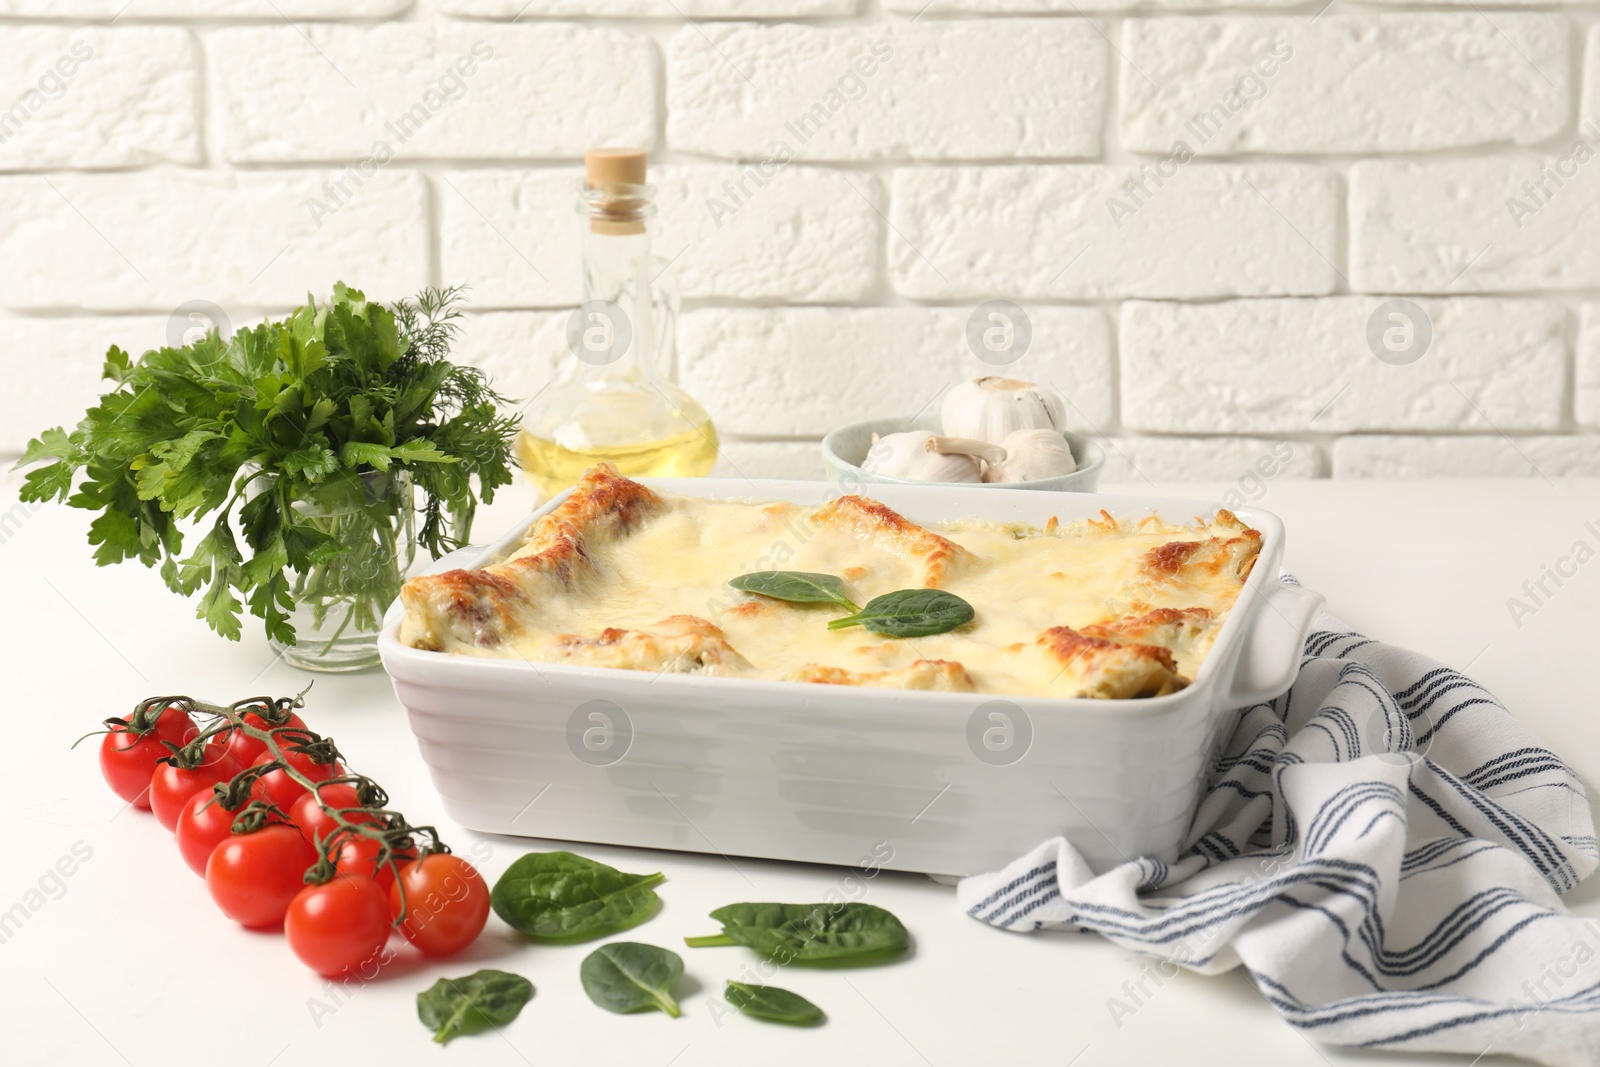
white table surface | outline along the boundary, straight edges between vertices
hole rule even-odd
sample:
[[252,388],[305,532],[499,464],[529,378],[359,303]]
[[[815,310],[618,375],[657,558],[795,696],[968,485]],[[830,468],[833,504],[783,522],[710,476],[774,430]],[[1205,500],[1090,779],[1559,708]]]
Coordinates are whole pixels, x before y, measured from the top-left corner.
[[[1242,971],[1211,978],[1183,974],[1158,986],[1135,1015],[1115,1022],[1106,1003],[1146,966],[1142,958],[1089,936],[1006,935],[964,917],[949,890],[912,875],[881,875],[866,898],[899,914],[916,939],[909,959],[876,969],[790,972],[775,981],[815,1000],[830,1016],[826,1026],[803,1032],[710,1011],[721,982],[755,957],[741,949],[684,950],[681,937],[715,931],[707,912],[734,900],[819,900],[844,872],[806,865],[581,845],[576,850],[627,870],[666,872],[661,915],[625,936],[678,949],[696,982],[683,985],[684,1017],[610,1015],[589,1003],[578,984],[578,962],[595,946],[547,947],[523,944],[497,920],[465,955],[437,964],[403,958],[368,985],[333,992],[294,959],[280,935],[245,932],[222,917],[151,815],[126,811],[100,780],[92,741],[70,752],[73,739],[147,695],[183,692],[215,701],[298,691],[308,677],[275,661],[255,624],[240,644],[216,639],[152,573],[132,564],[100,570],[90,564],[85,514],[54,506],[0,520],[0,588],[10,590],[0,624],[7,669],[11,754],[0,777],[9,836],[0,865],[0,911],[13,907],[79,841],[93,853],[0,947],[0,1063],[146,1065],[225,1063],[254,1067],[344,1063],[621,1064],[637,1067],[794,1063],[1130,1065],[1468,1064],[1472,1057],[1416,1057],[1315,1047],[1279,1020]],[[1593,683],[1600,623],[1600,562],[1589,562],[1519,629],[1505,603],[1530,578],[1600,526],[1600,481],[1272,482],[1259,505],[1282,515],[1289,530],[1287,566],[1359,629],[1469,669],[1591,782],[1600,781],[1600,716]],[[335,737],[356,767],[379,780],[415,823],[436,823],[458,851],[479,856],[491,879],[524,851],[567,846],[529,839],[481,838],[446,819],[385,674],[319,677],[304,715],[313,728]],[[465,1038],[440,1051],[415,1017],[414,994],[442,975],[462,975],[487,965],[517,971],[535,983],[536,997],[504,1034]],[[480,537],[506,529],[529,509],[533,493],[519,484],[481,518]],[[1568,898],[1578,912],[1600,916],[1599,878]],[[1215,499],[1228,486],[1162,485],[1145,491]],[[14,477],[0,499],[0,516],[15,505]],[[1478,1067],[1513,1062],[1489,1054]]]

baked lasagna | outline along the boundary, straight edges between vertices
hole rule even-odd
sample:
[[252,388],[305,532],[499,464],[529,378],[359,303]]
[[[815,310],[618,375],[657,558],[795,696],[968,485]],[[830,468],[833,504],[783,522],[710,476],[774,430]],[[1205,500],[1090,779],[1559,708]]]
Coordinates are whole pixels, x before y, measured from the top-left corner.
[[[588,471],[568,499],[533,523],[523,543],[500,562],[480,570],[454,570],[412,579],[403,588],[402,644],[441,653],[644,671],[812,683],[1062,697],[1137,698],[1168,694],[1186,686],[1207,654],[1258,556],[1262,536],[1224,509],[1183,526],[1153,516],[1111,516],[1042,526],[963,520],[924,528],[865,495],[843,495],[815,507],[786,502],[706,499],[651,490],[603,464]],[[858,604],[889,591],[922,588],[946,590],[973,605],[973,620],[945,633],[924,637],[888,638],[857,628],[830,631],[825,623],[849,612],[832,604],[788,602],[732,590],[729,580],[762,569],[819,572],[838,576]]]

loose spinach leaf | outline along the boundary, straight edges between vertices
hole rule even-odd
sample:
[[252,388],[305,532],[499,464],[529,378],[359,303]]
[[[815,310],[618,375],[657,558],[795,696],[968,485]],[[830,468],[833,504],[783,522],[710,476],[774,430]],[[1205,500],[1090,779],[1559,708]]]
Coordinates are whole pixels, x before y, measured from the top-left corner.
[[618,942],[603,946],[586,957],[580,966],[580,977],[585,991],[595,1004],[617,1014],[658,1009],[675,1018],[682,1014],[670,991],[683,974],[683,959],[671,951],[642,943]]
[[861,610],[845,595],[842,580],[835,576],[823,573],[792,571],[760,571],[740,575],[727,583],[737,590],[754,593],[790,602],[807,603],[825,602],[835,604],[853,613]]
[[828,628],[832,631],[860,624],[872,632],[892,637],[918,637],[935,635],[949,631],[972,620],[975,614],[972,606],[962,598],[945,591],[933,589],[916,589],[891,592],[874,598],[858,613],[828,622]]
[[898,919],[884,908],[853,902],[840,905],[818,904],[750,903],[733,904],[713,911],[710,916],[723,924],[722,935],[685,939],[690,948],[737,944],[747,946],[778,963],[834,961],[875,962],[878,958],[907,949],[910,936]]
[[422,1023],[434,1031],[434,1040],[442,1044],[457,1036],[475,1033],[511,1023],[534,995],[534,987],[525,977],[499,970],[485,969],[465,977],[440,979],[432,986],[417,995],[418,1015]]
[[579,941],[613,934],[643,923],[657,912],[660,901],[652,887],[666,880],[661,873],[643,875],[623,873],[612,867],[565,851],[528,854],[513,862],[492,888],[491,901],[495,913],[507,924],[527,935],[546,940]]
[[821,1009],[807,999],[787,990],[772,986],[749,984],[728,980],[725,994],[727,1001],[744,1014],[760,1019],[797,1026],[814,1026],[824,1021],[825,1016]]

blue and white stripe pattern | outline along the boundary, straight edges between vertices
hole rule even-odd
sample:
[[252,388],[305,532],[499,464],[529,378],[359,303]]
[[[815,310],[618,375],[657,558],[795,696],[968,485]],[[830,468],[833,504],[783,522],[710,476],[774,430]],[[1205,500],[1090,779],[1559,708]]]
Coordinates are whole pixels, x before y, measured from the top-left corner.
[[1558,899],[1598,866],[1594,825],[1581,781],[1560,759],[1539,744],[1487,691],[1460,673],[1408,651],[1373,642],[1323,614],[1307,641],[1301,674],[1290,692],[1270,703],[1239,709],[1237,729],[1219,757],[1182,855],[1171,865],[1144,857],[1096,876],[1063,837],[1046,842],[1000,871],[962,880],[957,899],[972,917],[1008,930],[1089,930],[1176,967],[1216,973],[1243,964],[1271,1005],[1308,1037],[1332,1044],[1479,1055],[1487,1049],[1561,1067],[1600,1066],[1600,920],[1574,916]]

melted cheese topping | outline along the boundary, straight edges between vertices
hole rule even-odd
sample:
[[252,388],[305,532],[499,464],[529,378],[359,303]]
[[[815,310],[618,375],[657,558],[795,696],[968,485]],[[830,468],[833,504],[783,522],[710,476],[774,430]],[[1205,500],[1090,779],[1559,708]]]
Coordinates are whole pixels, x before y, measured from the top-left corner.
[[[815,508],[790,503],[716,500],[662,493],[620,498],[617,479],[587,483],[612,495],[536,523],[527,542],[496,567],[414,580],[406,586],[405,644],[447,652],[749,678],[1057,696],[1141,696],[1173,691],[1188,683],[1209,649],[1255,558],[1260,538],[1226,512],[1191,527],[1172,526],[1152,516],[1032,527],[973,521],[918,527],[874,501],[851,497]],[[857,627],[830,632],[825,623],[847,612],[831,604],[794,604],[732,590],[728,580],[759,569],[812,571],[839,575],[857,605],[894,590],[933,586],[955,593],[975,608],[975,620],[949,633],[918,638],[886,638]]]

